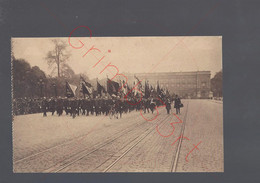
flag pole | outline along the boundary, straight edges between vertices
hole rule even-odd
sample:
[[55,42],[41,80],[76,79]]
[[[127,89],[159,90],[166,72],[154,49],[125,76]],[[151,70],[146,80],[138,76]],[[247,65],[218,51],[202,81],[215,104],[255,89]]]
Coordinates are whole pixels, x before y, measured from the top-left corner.
[[80,78],[81,88],[83,94],[84,100],[85,98],[85,92],[83,90],[83,86],[82,88],[83,82],[82,78],[83,78],[80,74]]

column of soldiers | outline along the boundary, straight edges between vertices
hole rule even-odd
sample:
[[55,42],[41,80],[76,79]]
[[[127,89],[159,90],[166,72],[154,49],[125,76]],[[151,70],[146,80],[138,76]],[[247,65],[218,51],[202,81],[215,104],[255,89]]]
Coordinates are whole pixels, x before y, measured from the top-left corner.
[[29,114],[38,113],[42,112],[42,99],[40,98],[28,98],[27,97],[23,98],[13,99],[13,113],[14,115],[18,115]]
[[[51,112],[51,115],[57,114],[59,116],[64,113],[73,117],[74,119],[76,116],[83,115],[87,116],[92,115],[108,115],[112,109],[118,114],[119,114],[121,118],[123,113],[127,113],[133,111],[133,110],[138,111],[141,109],[146,113],[153,112],[155,111],[155,107],[163,105],[162,101],[156,98],[150,97],[146,99],[144,98],[139,102],[140,99],[136,98],[130,98],[127,100],[118,96],[114,97],[109,97],[85,98],[86,99],[78,98],[60,98],[62,97],[54,98],[46,98],[30,99],[32,98],[14,99],[13,102],[13,114],[18,115],[38,113],[43,113],[43,116],[47,116],[47,112]],[[170,99],[164,99],[166,104]]]

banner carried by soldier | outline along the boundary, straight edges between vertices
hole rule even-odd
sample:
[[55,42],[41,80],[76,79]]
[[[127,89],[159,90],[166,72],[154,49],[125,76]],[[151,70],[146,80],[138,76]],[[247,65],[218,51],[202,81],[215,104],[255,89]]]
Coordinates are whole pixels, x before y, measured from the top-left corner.
[[81,88],[82,86],[81,90],[84,96],[86,94],[90,96],[90,94],[91,96],[93,92],[93,88],[91,84],[85,81],[83,77],[81,76],[80,75],[81,83]]
[[137,97],[141,97],[141,95],[144,96],[145,94],[145,88],[143,88],[142,81],[143,80],[140,80],[135,74],[134,77],[136,79],[136,83],[134,81],[134,87],[135,85],[135,84],[139,84],[136,86],[136,90],[137,88],[141,93],[141,94],[135,90],[135,94],[133,94]]
[[68,98],[75,97],[77,86],[70,84],[66,81],[66,95]]
[[128,87],[127,83],[123,80],[122,87],[123,94],[126,95],[128,92]]
[[151,93],[148,81],[146,81],[145,84],[145,98],[149,98]]
[[111,80],[109,78],[107,81],[107,91],[110,95],[115,94],[113,95],[117,95],[119,90],[119,83]]
[[106,91],[104,87],[97,81],[97,91],[100,96],[102,96],[103,93],[106,93]]

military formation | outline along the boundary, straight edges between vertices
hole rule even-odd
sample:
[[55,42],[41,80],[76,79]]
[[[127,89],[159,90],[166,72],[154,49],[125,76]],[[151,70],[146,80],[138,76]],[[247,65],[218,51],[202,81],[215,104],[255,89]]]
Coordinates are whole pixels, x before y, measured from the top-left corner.
[[86,115],[84,116],[95,115],[97,116],[102,115],[110,115],[112,112],[117,118],[122,117],[122,113],[128,113],[132,111],[138,111],[142,109],[144,113],[153,113],[157,106],[165,105],[167,110],[170,108],[172,100],[169,98],[159,99],[161,98],[151,98],[153,97],[139,99],[141,98],[121,98],[118,96],[113,97],[108,97],[86,98],[75,98],[77,97],[69,98],[65,97],[37,98],[33,99],[29,98],[21,98],[13,100],[13,115],[21,115],[37,113],[43,113],[44,118],[48,115],[56,115],[60,116],[63,114],[69,115],[73,118],[80,115]]

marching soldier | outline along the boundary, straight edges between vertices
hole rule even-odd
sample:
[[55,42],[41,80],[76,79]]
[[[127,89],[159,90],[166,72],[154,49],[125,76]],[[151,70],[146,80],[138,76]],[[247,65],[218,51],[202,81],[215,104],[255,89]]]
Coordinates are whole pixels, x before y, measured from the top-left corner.
[[76,117],[77,109],[77,101],[75,98],[70,101],[71,113],[72,117],[75,118]]
[[145,109],[144,107],[144,109],[146,114],[146,109],[149,114],[150,103],[150,100],[149,99],[145,99],[144,104]]
[[65,97],[64,101],[63,99],[63,104],[66,115],[68,115],[69,111],[70,113],[69,105],[69,101],[67,97]]
[[86,107],[87,109],[86,103],[86,99],[82,99],[81,101],[81,105],[82,115],[86,115]]
[[88,97],[86,100],[86,106],[87,114],[86,114],[88,117],[91,112],[93,108],[92,103],[91,105],[91,101]]
[[174,108],[176,108],[176,114],[180,114],[181,100],[178,96],[177,94],[175,97],[175,98],[174,102],[175,100],[174,104]]
[[101,110],[103,114],[103,115],[107,115],[108,113],[107,99],[108,98],[102,98],[101,105]]
[[81,110],[81,100],[80,99],[76,99],[76,113],[79,117],[79,114]]
[[101,108],[102,104],[102,100],[98,97],[97,99],[96,97],[95,104],[95,108],[96,116],[101,114],[102,109]]
[[61,116],[63,112],[63,102],[61,98],[59,97],[57,101],[57,106],[56,107],[58,116]]
[[122,118],[122,114],[124,110],[124,106],[123,99],[118,99],[118,106],[119,104],[118,109],[120,111],[118,111],[120,115],[120,118]]
[[169,114],[171,109],[171,103],[170,99],[167,99],[166,102],[166,106],[167,114]]
[[16,99],[13,99],[13,113],[14,115],[18,115],[18,103]]
[[90,99],[91,113],[91,115],[94,115],[95,109],[95,101],[92,97],[92,99]]
[[48,102],[44,96],[42,103],[42,105],[43,117],[47,116],[47,113],[46,113],[48,109]]
[[153,98],[152,98],[150,102],[150,110],[152,111],[152,115],[156,106],[156,104]]
[[52,112],[52,116],[54,114],[55,110],[55,103],[56,105],[55,99],[51,98],[49,101],[49,111]]

